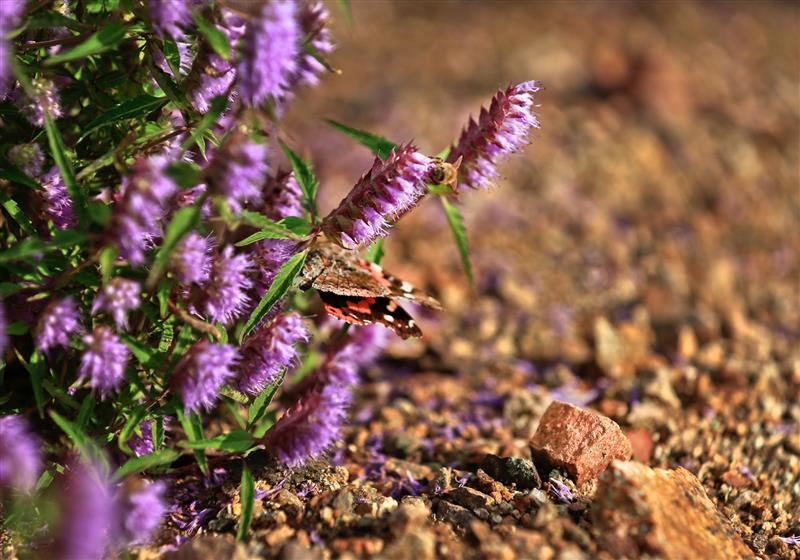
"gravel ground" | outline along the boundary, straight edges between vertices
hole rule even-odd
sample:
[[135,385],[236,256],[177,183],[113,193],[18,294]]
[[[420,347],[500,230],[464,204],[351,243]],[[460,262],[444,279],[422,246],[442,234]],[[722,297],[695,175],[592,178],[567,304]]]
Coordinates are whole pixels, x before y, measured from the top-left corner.
[[[461,195],[476,271],[476,290],[466,282],[441,209],[432,200],[402,222],[387,246],[386,268],[440,297],[445,313],[418,312],[425,336],[420,342],[393,340],[381,361],[366,373],[345,439],[326,461],[290,475],[257,454],[250,457],[259,490],[251,542],[237,545],[232,538],[239,509],[237,465],[221,463],[211,483],[185,477],[174,488],[183,510],[164,531],[162,547],[141,551],[140,556],[265,558],[546,558],[692,557],[692,551],[710,558],[800,558],[800,547],[789,538],[800,533],[800,218],[799,140],[800,104],[798,8],[788,3],[594,3],[354,2],[354,27],[339,24],[335,65],[343,71],[297,103],[285,130],[309,147],[323,182],[323,208],[333,205],[371,161],[368,152],[320,124],[325,116],[399,140],[414,138],[424,151],[438,153],[499,86],[530,79],[543,80],[546,90],[538,97],[542,127],[523,156],[503,167],[505,176],[495,190]],[[635,463],[616,464],[578,487],[569,469],[531,455],[530,441],[554,399],[601,413],[627,436]]]

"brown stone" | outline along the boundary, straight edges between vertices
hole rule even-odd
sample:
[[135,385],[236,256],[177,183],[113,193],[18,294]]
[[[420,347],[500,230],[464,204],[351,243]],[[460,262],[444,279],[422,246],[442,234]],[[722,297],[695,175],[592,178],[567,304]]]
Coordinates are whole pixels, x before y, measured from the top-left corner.
[[214,558],[236,560],[248,560],[249,558],[246,548],[242,543],[237,543],[232,535],[204,535],[190,540],[186,542],[177,550],[173,552],[169,552],[164,555],[164,559],[175,560],[194,560],[200,558]]
[[542,418],[538,428],[531,441],[531,452],[535,462],[540,463],[544,466],[564,469],[575,480],[578,487],[595,478],[615,459],[628,460],[631,456],[632,450],[630,442],[615,422],[593,411],[582,409],[570,404],[554,401],[549,407]]
[[681,467],[675,470],[653,469],[638,463],[617,461],[601,476],[591,515],[597,531],[601,547],[615,557],[639,558],[646,554],[669,560],[698,558],[735,559],[754,556],[740,537],[717,510],[694,475]]
[[496,502],[493,498],[477,490],[465,486],[454,489],[443,495],[444,499],[472,510],[483,508],[488,509]]
[[631,443],[633,459],[647,465],[649,465],[654,449],[654,443],[652,437],[647,429],[640,428],[626,431],[626,435]]
[[475,517],[469,510],[461,506],[443,500],[439,501],[436,509],[436,513],[439,518],[461,528],[468,527]]

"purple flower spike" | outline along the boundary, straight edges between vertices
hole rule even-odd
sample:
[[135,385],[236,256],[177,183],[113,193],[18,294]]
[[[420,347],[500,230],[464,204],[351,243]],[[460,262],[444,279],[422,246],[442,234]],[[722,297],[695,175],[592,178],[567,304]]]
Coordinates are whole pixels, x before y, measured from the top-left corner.
[[0,418],[0,496],[5,488],[12,488],[26,492],[32,491],[42,471],[42,459],[39,441],[31,432],[27,422],[22,416],[13,415]]
[[211,410],[218,399],[220,390],[228,381],[235,377],[235,371],[239,358],[239,353],[233,346],[212,344],[204,339],[193,346],[181,360],[176,367],[173,379],[173,385],[181,395],[186,412],[198,412],[203,409]]
[[168,35],[175,39],[180,39],[184,37],[182,28],[187,26],[191,23],[192,19],[189,0],[148,0],[149,13],[152,23],[154,29],[159,36],[163,38]]
[[119,329],[127,329],[127,312],[138,308],[140,304],[140,297],[141,287],[139,282],[121,277],[116,277],[106,284],[96,297],[92,307],[92,314],[96,314],[101,309],[112,316],[116,324]]
[[62,230],[69,229],[75,226],[76,220],[71,199],[61,176],[58,168],[55,166],[42,176],[41,181],[43,188],[44,210],[57,229]]
[[128,348],[115,333],[105,326],[100,326],[82,338],[86,348],[81,359],[79,374],[81,378],[88,378],[93,389],[99,391],[103,399],[120,389],[125,379],[125,370],[130,353]]
[[121,193],[112,218],[112,230],[114,240],[118,246],[120,255],[136,266],[145,263],[145,251],[151,247],[154,239],[161,235],[161,220],[166,205],[177,189],[176,185],[165,173],[168,162],[163,156],[154,156],[137,160],[132,167],[132,173],[124,179]]
[[44,160],[44,155],[39,145],[35,143],[21,144],[13,146],[8,150],[8,160],[30,177],[38,177],[42,172],[42,168]]
[[11,58],[12,54],[11,43],[4,38],[8,33],[18,25],[25,8],[26,0],[2,0],[0,3],[0,100],[4,99],[8,90],[11,74]]
[[50,80],[40,77],[32,80],[32,84],[34,92],[34,98],[29,97],[19,86],[12,94],[13,100],[19,109],[33,125],[40,127],[44,127],[45,123],[45,114],[48,113],[53,120],[57,119],[61,117],[62,113],[58,91],[55,84]]
[[302,203],[302,193],[293,172],[279,171],[275,177],[269,176],[263,191],[263,204],[262,208],[265,215],[274,221],[278,221],[289,216],[302,216],[303,212]]
[[566,484],[560,480],[550,478],[550,491],[559,503],[566,504],[574,502],[576,498],[574,494]]
[[790,536],[784,537],[779,537],[781,541],[790,546],[795,546],[800,545],[800,535],[794,535]]
[[76,304],[72,298],[68,297],[61,300],[54,300],[43,311],[38,322],[35,335],[35,340],[37,348],[45,353],[55,346],[68,347],[70,336],[82,331],[80,319],[80,313]]
[[259,277],[256,287],[259,294],[266,293],[280,269],[288,260],[302,248],[302,243],[296,241],[284,239],[265,239],[256,243],[256,246],[254,258],[258,267]]
[[[328,26],[330,17],[329,12],[321,1],[317,0],[312,2],[304,3],[300,9],[299,18],[303,39],[319,53],[323,55],[329,55],[335,49],[330,30]],[[315,86],[319,84],[319,76],[326,71],[325,66],[312,55],[303,51],[301,54],[297,70],[291,81],[300,85]]]
[[276,381],[281,371],[297,362],[299,355],[295,346],[298,342],[305,342],[309,340],[310,334],[301,316],[295,313],[280,314],[269,324],[261,326],[256,333],[249,337],[242,348],[243,359],[240,368],[242,376],[239,382],[239,387],[241,391],[254,396],[259,394],[270,384]]
[[57,486],[59,490],[60,524],[55,545],[54,556],[62,560],[102,560],[106,555],[118,513],[108,483],[95,466],[86,464],[74,459],[67,467],[65,473],[58,479]]
[[[236,71],[230,62],[225,60],[213,52],[209,46],[204,45],[195,59],[188,79],[189,83],[189,90],[193,106],[201,113],[207,113],[213,98],[229,92],[236,76]],[[218,28],[225,34],[233,48],[237,45],[245,31],[245,20],[228,9],[222,7],[221,12],[224,26]]]
[[167,506],[164,499],[166,487],[164,483],[160,481],[151,483],[138,480],[123,489],[119,506],[122,524],[120,539],[125,546],[148,544],[153,538],[167,511]]
[[282,463],[291,468],[299,467],[308,460],[316,458],[328,449],[340,436],[341,427],[347,416],[347,410],[352,398],[347,388],[329,385],[320,390],[316,388],[310,390],[275,423],[267,432],[263,441],[275,454]]
[[213,321],[228,325],[244,313],[250,300],[246,292],[252,287],[252,281],[248,276],[251,266],[249,262],[250,257],[246,254],[234,255],[233,247],[228,246],[217,257],[213,263],[204,306],[204,311]]
[[260,14],[249,22],[242,43],[241,54],[237,68],[238,74],[238,88],[244,103],[250,106],[260,105],[270,96],[276,99],[283,97],[289,89],[291,76],[298,70],[298,60],[303,38],[296,16],[296,6],[294,0],[265,3]]
[[208,279],[211,270],[210,243],[209,239],[195,232],[193,232],[186,236],[172,256],[172,269],[182,284],[202,284]]
[[347,196],[322,222],[322,229],[330,239],[347,248],[352,248],[369,243],[376,238],[385,236],[390,223],[396,221],[417,204],[427,191],[426,183],[433,161],[410,145],[400,147],[391,153],[385,161],[376,158],[370,171],[363,176]]
[[471,119],[463,131],[458,141],[452,148],[446,160],[451,164],[462,158],[459,176],[459,188],[487,188],[498,175],[496,166],[499,159],[515,152],[528,143],[527,138],[531,128],[539,128],[539,122],[533,111],[534,105],[533,94],[540,89],[538,82],[528,81],[498,92],[493,98],[489,109],[482,108],[478,122]]
[[141,436],[135,433],[131,437],[127,443],[129,447],[137,457],[153,453],[155,449],[153,439],[152,432],[153,420],[146,420],[140,423],[139,428],[142,434]]
[[224,195],[232,211],[236,213],[240,212],[247,202],[256,202],[260,200],[262,195],[262,187],[266,179],[267,171],[266,159],[267,155],[267,149],[265,145],[252,142],[242,135],[235,135],[232,139],[225,143],[221,150],[215,154],[208,168],[208,174],[212,192]]

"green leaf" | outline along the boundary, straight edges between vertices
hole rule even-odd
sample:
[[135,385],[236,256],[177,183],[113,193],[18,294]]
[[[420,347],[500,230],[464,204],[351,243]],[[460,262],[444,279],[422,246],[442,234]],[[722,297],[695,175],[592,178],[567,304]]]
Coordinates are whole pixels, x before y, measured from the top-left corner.
[[35,227],[31,221],[18,205],[17,202],[9,197],[4,193],[0,192],[0,204],[17,223],[27,235],[31,235],[35,234]]
[[66,186],[73,204],[73,208],[81,226],[86,227],[88,224],[87,204],[85,195],[77,182],[71,160],[67,154],[65,145],[63,139],[59,130],[49,114],[45,112],[45,125],[51,154],[59,169],[62,178]]
[[124,341],[138,361],[146,368],[150,369],[159,367],[163,359],[163,354],[149,346],[142,343],[125,332],[121,336]]
[[187,234],[193,230],[199,220],[201,209],[200,204],[195,203],[194,205],[180,209],[174,215],[166,231],[163,242],[157,253],[153,266],[149,274],[145,285],[147,290],[151,290],[156,284],[167,267],[172,254],[180,242]]
[[79,143],[94,131],[107,125],[116,122],[145,115],[150,113],[167,103],[168,99],[164,97],[155,97],[148,95],[141,95],[125,101],[108,110],[87,124],[82,135],[76,143]]
[[142,404],[136,406],[127,418],[125,423],[118,437],[118,445],[119,449],[126,452],[130,452],[127,442],[133,435],[147,414],[147,407]]
[[252,313],[244,327],[241,334],[242,339],[257,325],[269,311],[286,293],[290,288],[294,279],[301,271],[303,267],[307,253],[307,251],[303,251],[293,256],[282,266],[268,290]]
[[446,216],[460,254],[461,260],[470,284],[474,287],[474,280],[472,267],[470,259],[468,239],[462,215],[456,206],[455,206],[445,197],[440,197]]
[[248,427],[252,428],[262,419],[284,379],[285,371],[281,374],[280,378],[259,394],[250,406],[248,410]]
[[275,229],[263,230],[252,234],[246,238],[236,243],[235,246],[240,247],[247,246],[264,239],[293,239],[297,237],[289,231],[284,229],[277,224],[275,224]]
[[304,237],[310,234],[314,229],[314,225],[303,218],[295,216],[288,216],[288,217],[281,219],[278,223],[296,235]]
[[314,215],[316,212],[316,194],[319,183],[309,163],[304,160],[288,147],[284,142],[279,143],[290,162],[296,179],[304,196],[304,206],[308,212]]
[[174,162],[167,168],[166,173],[180,187],[186,189],[197,185],[203,182],[203,170],[197,164],[186,162]]
[[189,106],[184,93],[169,75],[149,62],[148,67],[153,77],[158,85],[168,98],[180,109],[186,110]]
[[43,29],[61,27],[67,27],[74,30],[80,31],[84,30],[80,23],[59,13],[55,12],[45,12],[32,17],[28,21],[24,28],[28,30]]
[[150,454],[132,458],[125,462],[113,475],[113,479],[119,480],[129,475],[146,471],[154,467],[171,464],[181,455],[178,451],[171,449],[163,449],[165,450],[156,451]]
[[193,17],[198,29],[218,56],[228,61],[231,57],[231,47],[227,37],[223,32],[214,25],[206,20],[199,12],[194,12]]
[[74,444],[84,458],[89,459],[98,459],[102,454],[93,441],[76,425],[59,414],[55,411],[50,411],[49,414],[53,420],[64,432]]
[[372,243],[365,254],[364,258],[368,261],[376,264],[380,265],[381,262],[385,254],[384,247],[384,238],[379,238]]
[[24,239],[9,249],[0,253],[0,263],[4,263],[16,260],[21,260],[36,255],[50,252],[62,248],[79,244],[85,240],[85,235],[74,230],[63,230],[56,233],[49,242],[45,242],[36,237],[31,237]]
[[180,52],[175,41],[168,38],[163,41],[163,54],[174,76],[180,76]]
[[248,432],[241,430],[235,430],[228,433],[217,436],[213,438],[190,441],[183,441],[179,443],[179,446],[190,449],[199,449],[203,450],[212,449],[216,449],[234,452],[242,452],[248,450],[254,443],[254,439]]
[[[197,421],[199,418],[196,414],[192,413],[190,417],[186,416],[183,409],[180,407],[176,410],[176,414],[183,429],[190,442],[198,441],[203,439],[202,423]],[[204,451],[197,448],[194,452],[197,463],[203,473],[208,475],[209,471],[208,466],[207,459]]]
[[44,418],[44,397],[43,384],[46,368],[42,355],[37,349],[31,356],[27,362],[15,347],[14,351],[18,359],[25,369],[29,372],[31,380],[31,384],[33,391],[36,404],[40,417]]
[[198,124],[193,130],[190,136],[182,143],[181,148],[185,150],[191,148],[194,144],[203,140],[203,134],[213,126],[214,126],[221,115],[227,107],[228,101],[227,96],[222,95],[213,98],[208,112],[202,118]]
[[345,21],[349,27],[352,27],[353,23],[352,8],[351,10],[350,0],[338,0],[337,5],[338,3],[339,8],[343,15]]
[[0,160],[0,164],[3,166],[0,170],[0,178],[14,182],[36,189],[41,189],[42,187],[39,183],[5,160]]
[[103,284],[108,283],[112,278],[114,271],[114,265],[117,255],[117,248],[113,246],[108,246],[101,251],[99,259],[101,274]]
[[111,21],[96,33],[92,35],[85,41],[69,51],[52,56],[45,61],[45,65],[49,66],[86,57],[104,52],[117,46],[123,39],[127,31],[125,26],[117,22]]
[[10,336],[19,336],[24,334],[28,332],[29,328],[26,322],[18,321],[8,325],[6,329],[6,334]]
[[252,475],[246,464],[243,464],[242,475],[240,489],[240,496],[242,509],[239,526],[237,532],[237,539],[245,542],[252,518],[255,500],[255,487]]
[[87,394],[82,403],[76,423],[81,430],[85,430],[87,424],[94,409],[96,402],[95,395],[92,393]]
[[382,160],[386,159],[393,149],[398,147],[396,144],[385,138],[368,132],[350,127],[331,119],[326,119],[327,123],[334,128],[357,141],[369,149]]

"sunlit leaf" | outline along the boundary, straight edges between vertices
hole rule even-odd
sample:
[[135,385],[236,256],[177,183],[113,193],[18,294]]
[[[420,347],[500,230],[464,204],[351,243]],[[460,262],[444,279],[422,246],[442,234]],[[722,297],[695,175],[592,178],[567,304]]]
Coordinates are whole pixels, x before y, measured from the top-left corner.
[[78,219],[79,224],[85,227],[88,222],[88,218],[86,197],[76,179],[72,162],[68,155],[60,132],[55,123],[48,113],[45,113],[45,127],[47,134],[51,154],[59,169],[62,178],[71,198],[73,208]]
[[225,60],[229,60],[231,56],[231,48],[227,36],[219,29],[214,25],[207,21],[199,12],[194,12],[193,17],[198,29],[218,56]]
[[176,460],[181,455],[178,451],[170,449],[163,449],[165,450],[156,451],[150,454],[132,458],[127,461],[114,473],[113,478],[119,480],[129,475],[146,471],[152,468],[170,464]]
[[474,287],[474,280],[472,267],[470,259],[468,239],[463,219],[459,210],[445,197],[440,197],[448,222],[458,248],[462,263],[470,283]]
[[252,475],[246,464],[243,464],[243,468],[240,489],[240,495],[242,510],[239,524],[237,532],[237,539],[245,542],[252,518],[255,500],[255,487]]
[[316,212],[316,195],[319,183],[309,163],[304,160],[287,146],[285,143],[281,142],[281,147],[289,160],[293,170],[296,179],[304,196],[304,206],[313,216]]
[[125,26],[112,20],[96,33],[92,35],[82,43],[72,49],[62,53],[57,54],[45,60],[45,65],[53,65],[86,57],[104,52],[117,46],[123,39],[127,31]]
[[357,129],[348,126],[331,119],[325,119],[329,125],[357,141],[369,149],[382,160],[387,158],[392,150],[398,147],[396,144],[381,136]]
[[93,120],[84,127],[82,136],[78,140],[79,143],[90,134],[96,130],[112,123],[149,114],[157,109],[167,103],[168,99],[163,97],[155,97],[148,95],[142,95],[125,101],[106,111]]

